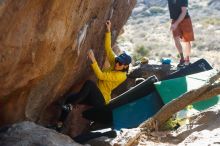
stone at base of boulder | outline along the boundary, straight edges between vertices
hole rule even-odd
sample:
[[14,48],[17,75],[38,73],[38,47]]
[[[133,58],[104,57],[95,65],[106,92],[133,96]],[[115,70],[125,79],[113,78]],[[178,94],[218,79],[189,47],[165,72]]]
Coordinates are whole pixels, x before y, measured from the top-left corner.
[[80,144],[76,143],[69,137],[65,135],[58,133],[55,131],[38,125],[32,122],[25,121],[27,122],[23,122],[12,125],[7,128],[4,132],[0,132],[0,145],[3,146],[30,146],[36,145],[55,146],[81,146]]
[[64,124],[65,125],[63,133],[67,134],[68,135],[73,138],[76,136],[77,136],[85,132],[87,132],[90,126],[91,121],[86,120],[88,119],[83,118],[82,113],[86,110],[92,107],[85,105],[77,105],[77,108],[73,108],[73,110],[72,110],[67,118],[67,119]]

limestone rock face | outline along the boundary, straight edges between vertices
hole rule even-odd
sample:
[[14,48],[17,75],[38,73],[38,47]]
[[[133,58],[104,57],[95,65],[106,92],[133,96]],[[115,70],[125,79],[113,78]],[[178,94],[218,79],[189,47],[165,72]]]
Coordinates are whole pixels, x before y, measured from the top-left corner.
[[137,0],[67,0],[63,1],[57,0],[36,0],[32,1],[26,0],[21,0],[17,1],[11,0],[1,0],[0,3],[0,89],[0,125],[26,120],[25,119],[41,123],[50,120],[48,116],[49,106],[67,92],[73,86],[79,85],[93,74],[90,68],[86,53],[89,48],[93,49],[96,57],[100,65],[103,64],[105,56],[103,43],[105,28],[105,23],[107,19],[111,19],[112,23],[112,29],[113,43],[129,16]]

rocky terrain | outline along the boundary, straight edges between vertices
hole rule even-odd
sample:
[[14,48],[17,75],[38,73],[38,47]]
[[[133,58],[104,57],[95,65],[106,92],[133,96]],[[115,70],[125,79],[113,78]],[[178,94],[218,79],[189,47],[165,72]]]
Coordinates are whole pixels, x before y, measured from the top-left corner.
[[3,146],[82,146],[82,145],[75,143],[69,136],[61,134],[53,130],[48,129],[39,125],[34,124],[36,123],[25,121],[27,122],[23,122],[15,124],[12,126],[5,127],[0,129],[0,145]]
[[[137,60],[145,56],[153,60],[159,61],[163,57],[170,57],[174,62],[178,62],[177,52],[174,46],[171,33],[169,30],[170,23],[166,0],[139,0],[138,3],[134,9],[132,14],[124,28],[124,33],[118,38],[117,42],[120,48],[128,51],[135,56]],[[192,53],[191,60],[193,62],[199,58],[205,58],[215,69],[220,70],[220,64],[219,56],[220,46],[220,1],[216,0],[191,0],[189,3],[189,12],[191,16],[196,39],[192,44]],[[215,112],[211,108],[206,112],[195,116],[190,123],[194,126],[186,125],[173,132],[160,132],[156,134],[148,135],[142,134],[134,145],[143,146],[147,145],[160,146],[182,145],[199,146],[220,145],[219,124],[219,118],[218,113],[220,105],[216,105]],[[135,132],[131,130],[130,133]]]
[[[132,15],[129,19],[127,23],[124,27],[124,34],[119,37],[118,42],[120,48],[127,49],[139,59],[143,56],[147,56],[152,59],[160,60],[161,57],[169,57],[175,61],[177,61],[177,52],[175,48],[171,33],[169,30],[170,22],[168,9],[166,0],[139,0],[138,3],[134,9]],[[219,70],[220,68],[219,54],[220,48],[220,0],[189,0],[189,11],[193,24],[194,31],[195,35],[195,40],[192,44],[192,62],[200,58],[204,58],[215,68]]]
[[[175,131],[165,131],[153,132],[149,134],[143,132],[137,140],[132,146],[176,146],[174,145],[183,146],[215,146],[220,145],[220,130],[219,126],[220,120],[219,116],[220,112],[220,105],[218,105],[207,110],[202,112],[203,113],[196,114],[190,118],[190,124],[185,125],[179,128]],[[137,133],[138,129],[132,129],[121,134],[124,136],[126,132],[126,134],[127,138],[131,137]],[[118,139],[113,140],[113,143],[116,143],[121,145],[122,146],[126,140],[126,138],[122,139],[121,140],[119,136]],[[133,134],[128,134],[128,133],[132,133]]]
[[[93,48],[96,56],[100,65],[103,65],[105,60],[103,48],[103,38],[105,30],[104,24],[107,19],[111,19],[114,28],[112,34],[114,43],[116,38],[124,24],[127,23],[124,27],[124,33],[117,38],[118,46],[123,50],[128,50],[134,57],[134,59],[139,59],[146,56],[154,60],[160,60],[161,57],[169,57],[177,61],[177,52],[174,47],[171,35],[169,31],[169,16],[167,8],[167,2],[164,0],[139,0],[131,16],[127,22],[127,20],[137,0],[73,0],[66,0],[65,3],[59,0],[48,1],[40,0],[31,1],[25,0],[14,1],[12,0],[0,0],[0,92],[0,145],[8,146],[15,145],[49,145],[53,146],[62,145],[66,146],[81,145],[74,142],[70,137],[78,134],[76,127],[81,131],[84,131],[76,124],[83,125],[82,121],[76,121],[77,114],[81,116],[79,111],[73,111],[70,117],[73,121],[69,120],[68,135],[64,135],[43,127],[56,120],[59,110],[55,102],[61,100],[67,92],[73,89],[75,91],[79,89],[83,82],[87,79],[93,78],[87,62],[86,53],[89,48]],[[189,12],[192,17],[196,40],[193,44],[192,61],[198,58],[205,58],[218,70],[220,66],[219,56],[220,12],[220,0],[190,0]],[[182,127],[176,131],[149,135],[142,134],[137,140],[135,145],[195,145],[220,145],[219,124],[219,104],[217,107],[204,112],[195,116],[192,120],[192,124],[189,130],[188,125]],[[113,139],[108,139],[106,145],[113,145]],[[102,145],[106,139],[101,140]],[[115,142],[116,145],[121,143]],[[87,121],[83,121],[88,125]],[[96,145],[101,146],[97,142]]]

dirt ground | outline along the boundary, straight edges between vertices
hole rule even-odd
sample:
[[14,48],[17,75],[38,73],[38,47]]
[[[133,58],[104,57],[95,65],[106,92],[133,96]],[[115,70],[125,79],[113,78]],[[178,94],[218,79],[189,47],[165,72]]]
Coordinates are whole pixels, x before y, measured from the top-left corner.
[[[196,114],[190,118],[190,123],[182,126],[180,127],[175,131],[162,131],[147,133],[149,132],[143,132],[138,139],[136,139],[132,145],[133,146],[174,146],[178,145],[179,146],[215,146],[220,145],[220,105],[217,105],[217,106],[210,108],[205,111]],[[120,136],[113,141],[113,146],[115,143],[115,145],[119,144],[120,146],[125,145],[125,140],[130,138],[137,134],[139,130],[137,127],[136,129],[132,129],[126,130],[121,134],[124,138],[120,138]]]
[[[171,58],[174,62],[178,62],[177,54],[178,54],[173,41],[171,32],[169,30],[170,23],[169,14],[167,7],[164,2],[149,0],[152,4],[150,5],[139,0],[139,1],[127,23],[124,28],[124,32],[118,39],[118,44],[121,49],[129,52],[135,56],[135,53],[138,59],[144,56],[146,56],[151,59],[159,60],[163,57],[167,57]],[[220,1],[216,0],[190,0],[189,3],[189,12],[193,23],[193,27],[195,35],[195,40],[192,44],[191,63],[199,59],[199,58],[203,58],[207,60],[215,69],[220,70],[220,61],[219,57],[220,45],[219,47],[220,41]]]

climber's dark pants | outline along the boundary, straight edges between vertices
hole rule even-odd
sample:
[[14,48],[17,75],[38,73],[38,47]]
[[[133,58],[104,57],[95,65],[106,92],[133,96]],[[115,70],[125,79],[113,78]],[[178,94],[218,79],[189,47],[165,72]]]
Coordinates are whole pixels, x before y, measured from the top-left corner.
[[83,116],[84,118],[89,120],[92,121],[99,123],[106,124],[112,124],[113,119],[112,110],[107,107],[103,107],[99,108],[94,107],[94,108],[89,109],[83,112]]
[[[101,92],[97,86],[93,81],[87,80],[84,84],[80,91],[77,93],[75,93],[68,95],[66,100],[65,104],[84,104],[96,107],[103,107],[105,105],[105,101],[103,96]],[[66,118],[68,114],[68,112],[64,111],[62,111],[59,121],[64,121]]]

